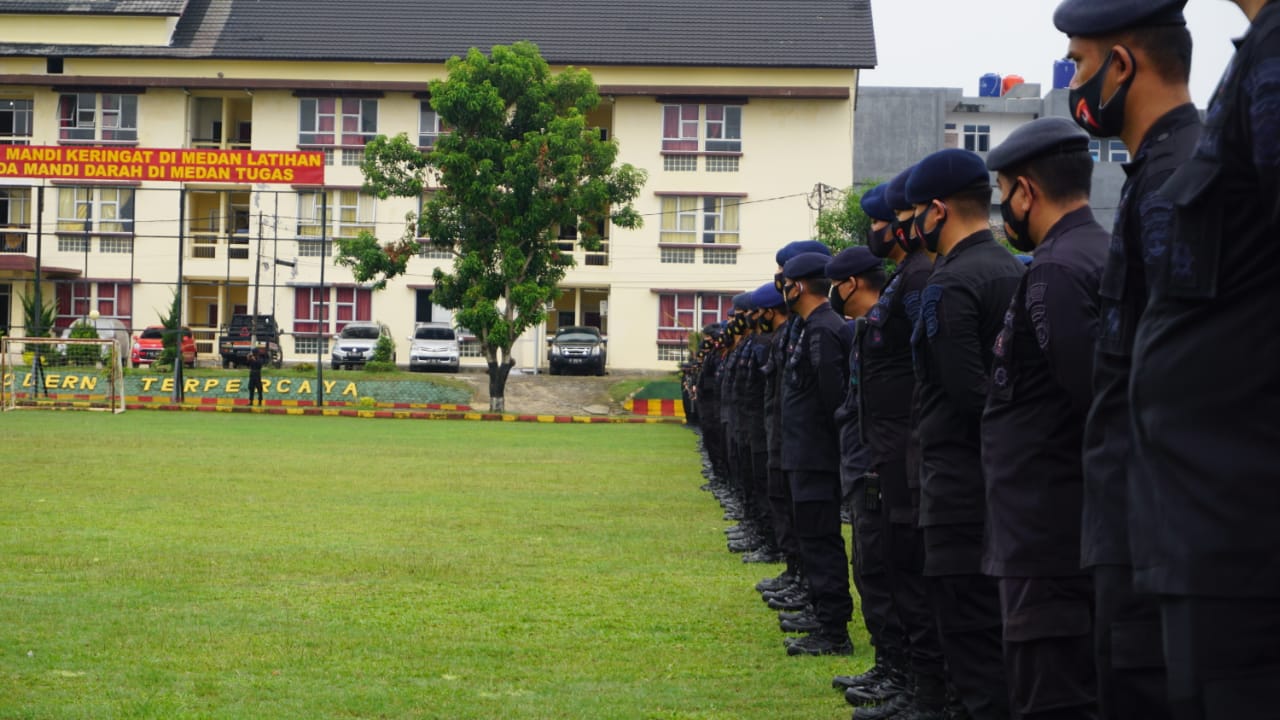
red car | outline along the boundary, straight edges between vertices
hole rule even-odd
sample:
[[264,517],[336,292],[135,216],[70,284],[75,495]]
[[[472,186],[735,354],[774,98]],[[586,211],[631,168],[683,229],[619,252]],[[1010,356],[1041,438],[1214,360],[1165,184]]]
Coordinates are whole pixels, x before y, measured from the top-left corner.
[[[132,341],[131,358],[132,367],[137,368],[141,365],[150,365],[158,358],[163,348],[163,334],[165,330],[163,326],[156,325],[147,327]],[[182,331],[181,354],[187,367],[195,367],[197,352],[196,344],[191,329],[183,326]]]

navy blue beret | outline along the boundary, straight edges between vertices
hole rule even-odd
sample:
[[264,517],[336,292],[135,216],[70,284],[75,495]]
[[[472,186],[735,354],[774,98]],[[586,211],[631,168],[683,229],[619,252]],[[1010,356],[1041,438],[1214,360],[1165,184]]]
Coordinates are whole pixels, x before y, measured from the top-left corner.
[[1064,117],[1043,117],[1021,126],[1017,129],[1001,144],[989,152],[985,165],[992,171],[1000,171],[1020,165],[1031,159],[1050,154],[1063,154],[1089,151],[1090,136],[1072,120]]
[[883,261],[872,254],[868,248],[861,246],[854,246],[844,250],[831,259],[827,265],[825,271],[827,277],[832,280],[842,280],[852,277],[856,277],[875,269],[883,269]]
[[912,209],[912,203],[906,199],[906,185],[915,167],[914,165],[905,170],[888,183],[885,194],[885,200],[889,207],[894,211]]
[[831,253],[830,249],[824,244],[815,240],[803,240],[790,243],[778,251],[775,256],[776,264],[780,267],[784,267],[789,260],[802,253],[810,252],[815,253],[823,253],[830,257]]
[[824,277],[825,269],[831,259],[830,255],[816,252],[805,252],[797,255],[785,263],[783,270],[784,277],[791,279],[804,279]]
[[777,289],[772,282],[762,285],[752,292],[752,301],[758,309],[768,309],[783,306],[785,302],[783,295]]
[[863,211],[872,219],[887,222],[891,222],[895,217],[893,210],[887,203],[885,199],[887,184],[881,184],[865,192],[861,197],[860,204]]
[[717,336],[721,334],[725,327],[725,323],[721,322],[706,324],[702,330],[703,334],[711,336]]
[[732,299],[733,309],[736,311],[750,311],[756,309],[752,301],[752,292],[747,291],[736,295]]
[[1185,25],[1186,21],[1182,11],[1188,0],[1063,0],[1055,11],[1053,21],[1058,30],[1069,36],[1093,37],[1111,34],[1132,28],[1168,25]]
[[956,147],[935,152],[919,162],[911,174],[906,187],[906,198],[912,205],[927,203],[935,199],[944,199],[978,186],[990,186],[990,175],[981,157],[973,152]]

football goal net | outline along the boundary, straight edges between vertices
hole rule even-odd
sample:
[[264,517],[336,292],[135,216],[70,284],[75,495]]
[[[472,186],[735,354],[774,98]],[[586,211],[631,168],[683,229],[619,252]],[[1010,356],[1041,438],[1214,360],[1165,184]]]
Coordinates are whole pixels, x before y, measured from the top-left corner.
[[49,338],[0,337],[0,407],[5,411],[20,409],[73,409],[106,411],[118,413],[125,411],[122,357],[112,339]]

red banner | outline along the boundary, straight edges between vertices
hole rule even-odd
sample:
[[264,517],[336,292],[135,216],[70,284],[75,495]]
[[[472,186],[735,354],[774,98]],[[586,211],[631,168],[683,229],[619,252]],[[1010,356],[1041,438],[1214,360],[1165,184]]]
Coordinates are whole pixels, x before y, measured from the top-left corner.
[[128,147],[42,146],[0,145],[0,178],[39,178],[43,179],[195,182],[242,184],[276,183],[310,185],[324,185],[324,154],[317,151],[267,151],[206,149],[157,149]]

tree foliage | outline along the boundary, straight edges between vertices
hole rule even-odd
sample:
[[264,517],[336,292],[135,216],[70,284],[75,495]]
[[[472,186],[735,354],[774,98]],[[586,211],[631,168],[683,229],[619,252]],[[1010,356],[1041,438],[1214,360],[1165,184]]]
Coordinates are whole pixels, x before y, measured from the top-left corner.
[[[871,221],[862,209],[860,202],[865,189],[851,188],[844,192],[839,204],[830,209],[825,209],[820,212],[817,219],[817,239],[832,248],[833,252],[838,252],[848,247],[865,244]],[[873,187],[879,183],[873,182],[865,188]]]
[[544,321],[546,305],[558,296],[558,286],[574,259],[557,247],[558,229],[574,225],[582,248],[598,251],[602,241],[600,230],[607,221],[621,228],[639,228],[642,219],[631,204],[645,181],[645,173],[627,164],[615,165],[619,147],[586,121],[601,99],[588,71],[570,68],[554,75],[533,43],[519,42],[511,46],[495,46],[488,56],[476,49],[447,61],[448,78],[430,83],[431,105],[451,131],[439,138],[430,154],[422,154],[405,135],[377,138],[367,146],[363,168],[367,189],[380,197],[420,197],[433,179],[438,186],[398,243],[380,244],[370,235],[339,245],[340,262],[349,266],[359,280],[384,283],[404,271],[418,247],[415,237],[428,237],[434,247],[454,252],[453,268],[434,271],[433,302],[455,310],[455,323],[475,333],[489,366],[491,409],[502,410],[505,381],[514,363],[510,350],[522,333]]

